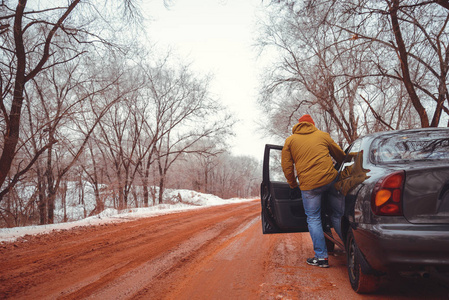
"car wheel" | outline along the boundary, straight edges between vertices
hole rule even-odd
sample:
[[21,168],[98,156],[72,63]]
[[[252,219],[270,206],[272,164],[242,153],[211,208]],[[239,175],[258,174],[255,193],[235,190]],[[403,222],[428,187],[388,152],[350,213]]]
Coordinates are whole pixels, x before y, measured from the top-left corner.
[[359,251],[356,244],[353,233],[351,229],[349,229],[347,237],[346,251],[347,253],[347,264],[349,279],[352,287],[354,291],[361,294],[366,293],[372,293],[378,290],[380,283],[380,276],[369,274],[363,273],[361,266],[360,261],[359,261],[361,253],[356,253]]

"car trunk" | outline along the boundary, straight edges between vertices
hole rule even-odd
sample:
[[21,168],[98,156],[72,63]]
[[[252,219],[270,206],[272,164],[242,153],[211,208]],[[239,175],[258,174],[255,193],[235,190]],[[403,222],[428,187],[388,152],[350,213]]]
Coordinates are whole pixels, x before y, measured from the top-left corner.
[[444,166],[428,166],[421,168],[414,169],[406,171],[403,201],[403,212],[406,219],[411,223],[430,224],[438,224],[449,223],[449,165]]

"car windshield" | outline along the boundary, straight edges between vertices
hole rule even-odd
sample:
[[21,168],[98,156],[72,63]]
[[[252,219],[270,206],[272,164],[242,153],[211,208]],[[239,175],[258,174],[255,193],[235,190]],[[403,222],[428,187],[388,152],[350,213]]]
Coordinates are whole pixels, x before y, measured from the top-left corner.
[[422,161],[445,160],[449,160],[449,140],[448,131],[442,131],[436,130],[434,131],[425,131],[399,135],[397,134],[380,137],[375,140],[371,147],[371,153],[376,163],[406,163],[412,161]]

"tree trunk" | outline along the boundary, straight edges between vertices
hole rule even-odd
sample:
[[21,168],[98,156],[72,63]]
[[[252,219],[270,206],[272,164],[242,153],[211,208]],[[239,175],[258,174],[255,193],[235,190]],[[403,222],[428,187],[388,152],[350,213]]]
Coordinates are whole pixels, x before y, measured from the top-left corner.
[[47,212],[48,219],[47,220],[47,224],[54,224],[54,215],[55,201],[56,195],[53,190],[52,188],[48,195]]
[[80,189],[80,202],[83,206],[83,213],[85,219],[87,216],[87,211],[85,203],[85,196],[84,185],[81,176],[80,177],[79,183]]
[[119,169],[117,172],[118,191],[118,200],[117,209],[121,210],[124,208],[123,205],[124,201],[123,200],[123,186],[122,182],[121,173]]
[[163,202],[163,195],[164,191],[165,181],[163,176],[161,176],[159,182],[159,191],[158,200],[158,204],[162,204]]
[[38,201],[39,220],[39,224],[42,225],[46,224],[47,219],[46,215],[47,205],[44,182],[43,177],[41,176],[39,170],[38,173],[38,192],[39,190]]
[[150,187],[150,190],[152,198],[152,205],[155,206],[156,204],[156,189],[153,185],[153,187]]
[[409,70],[408,61],[408,56],[406,47],[402,37],[402,34],[400,29],[398,15],[397,15],[399,7],[399,0],[393,0],[390,6],[390,14],[392,25],[394,35],[397,43],[397,47],[398,57],[400,64],[402,72],[402,80],[404,84],[412,103],[420,118],[421,123],[421,127],[429,127],[429,121],[428,116],[426,110],[421,103],[419,98],[414,88],[411,78]]
[[205,183],[204,185],[204,189],[205,193],[206,193],[210,192],[208,190],[208,164],[206,163],[204,175],[205,176],[204,183]]
[[97,214],[101,213],[104,209],[104,204],[100,196],[99,188],[98,183],[96,180],[94,183],[94,192],[96,203],[96,212]]
[[[150,152],[148,158],[147,163],[145,168],[145,172],[143,182],[144,195],[143,196],[144,206],[147,207],[148,207],[149,203],[149,186],[148,188],[149,183],[149,179],[151,163],[151,159],[155,150],[155,147],[153,147]],[[153,206],[154,204],[154,196],[153,198]]]
[[93,173],[93,182],[92,182],[96,204],[95,208],[91,213],[91,215],[101,213],[104,209],[104,204],[100,196],[98,174],[97,166],[92,147],[89,147],[92,159]]
[[441,69],[442,73],[440,76],[439,86],[439,90],[436,109],[435,110],[430,126],[433,127],[438,127],[443,109],[447,93],[447,88],[445,80],[447,76],[447,66],[442,63],[441,64]]
[[67,192],[67,183],[65,180],[62,187],[61,200],[62,205],[63,209],[63,222],[67,222],[68,221],[67,212],[66,198]]
[[[53,224],[54,220],[53,221],[54,213],[53,215],[54,209],[55,194],[54,185],[54,178],[52,168],[52,152],[53,146],[50,146],[47,151],[47,167],[46,171],[47,185],[47,223],[49,224]],[[51,127],[50,127],[48,131],[49,131],[50,140],[51,139],[53,138],[53,131]]]
[[143,183],[143,203],[144,207],[148,207],[149,203],[149,195],[148,182],[147,178],[144,178]]
[[135,207],[138,208],[139,206],[138,197],[136,189],[134,189],[136,188],[132,189],[132,193],[135,203]]
[[10,169],[15,154],[15,150],[19,139],[20,124],[20,120],[25,82],[25,74],[26,58],[25,49],[23,41],[22,20],[27,0],[19,0],[16,10],[14,24],[14,39],[16,51],[17,63],[13,96],[9,118],[7,122],[7,129],[4,138],[4,142],[2,154],[0,158],[0,186],[2,186]]
[[163,168],[162,167],[161,157],[159,155],[158,162],[159,180],[159,189],[158,204],[162,204],[163,202],[163,196],[165,181],[165,173]]

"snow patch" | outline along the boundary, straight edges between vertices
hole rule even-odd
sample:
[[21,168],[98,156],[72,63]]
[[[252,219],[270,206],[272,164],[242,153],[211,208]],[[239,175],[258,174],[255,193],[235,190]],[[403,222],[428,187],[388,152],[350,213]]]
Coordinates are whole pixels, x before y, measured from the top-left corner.
[[[137,219],[157,216],[184,211],[194,209],[198,209],[213,206],[251,201],[254,199],[246,199],[236,198],[224,200],[214,195],[201,193],[189,190],[166,190],[166,197],[171,200],[171,204],[162,204],[145,208],[131,208],[120,210],[109,208],[97,215],[76,221],[56,224],[30,226],[9,228],[0,228],[0,242],[12,242],[26,235],[30,235],[45,234],[54,231],[65,230],[81,226],[93,226],[107,223],[124,222]],[[76,214],[70,209],[77,211],[80,209],[75,206],[67,208],[67,214],[70,215]]]

